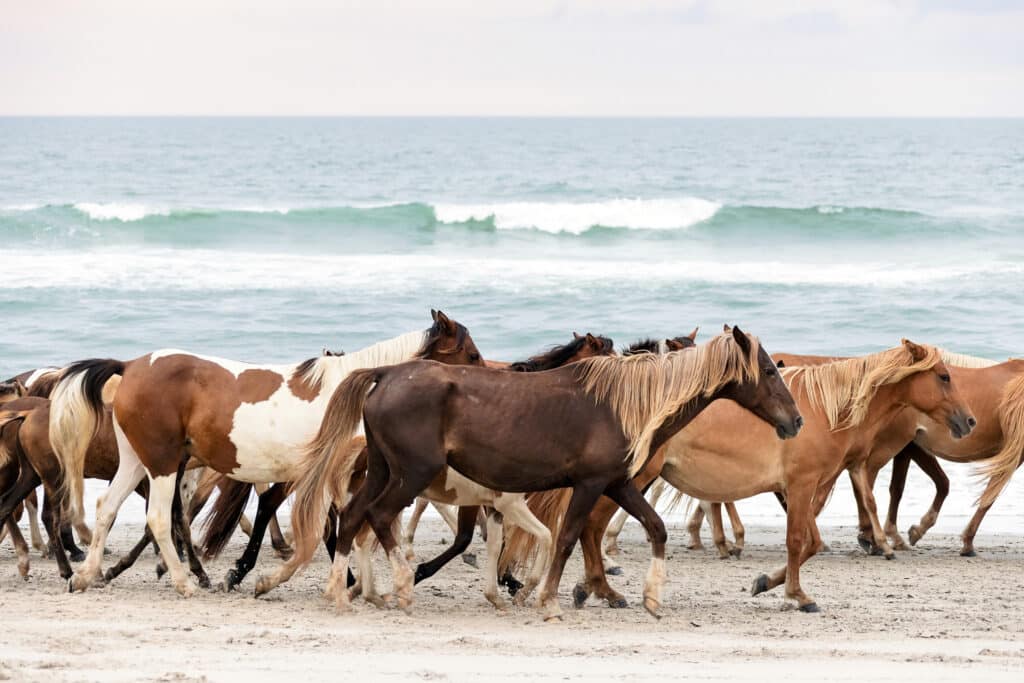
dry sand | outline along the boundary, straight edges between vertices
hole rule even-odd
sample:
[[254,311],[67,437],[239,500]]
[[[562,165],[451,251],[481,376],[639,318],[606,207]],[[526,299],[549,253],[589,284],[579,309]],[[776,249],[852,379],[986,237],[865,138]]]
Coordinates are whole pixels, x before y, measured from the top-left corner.
[[[569,593],[581,567],[578,555],[570,561],[562,587],[565,622],[545,625],[529,607],[497,615],[482,597],[482,573],[458,560],[417,589],[413,615],[357,603],[354,614],[339,615],[319,596],[328,567],[324,556],[290,583],[258,601],[250,594],[255,576],[280,562],[268,550],[240,593],[201,592],[187,601],[153,574],[155,559],[148,550],[137,567],[110,585],[72,596],[66,593],[52,563],[34,555],[30,582],[18,578],[9,541],[0,550],[0,603],[5,625],[0,631],[0,680],[233,681],[380,679],[472,680],[587,679],[809,680],[1023,680],[1024,659],[1024,542],[1010,537],[979,537],[979,558],[959,558],[955,537],[929,536],[921,547],[890,562],[855,551],[852,528],[824,529],[833,551],[810,560],[803,573],[805,590],[817,600],[824,613],[810,616],[785,606],[780,590],[752,598],[747,590],[754,576],[783,562],[782,532],[750,526],[747,551],[741,560],[719,560],[713,551],[693,552],[681,548],[682,529],[671,529],[669,574],[662,620],[655,620],[638,607],[617,611],[592,602],[583,610],[571,609]],[[610,579],[636,605],[649,555],[641,530],[631,523],[620,541],[625,575]],[[416,543],[421,556],[441,549],[452,536],[438,520],[425,520]],[[139,525],[116,526],[111,540],[115,553],[126,550],[139,533]],[[230,564],[224,558],[207,566],[216,582]],[[223,556],[234,559],[242,547],[240,535]],[[378,583],[390,582],[385,566],[379,562]],[[483,560],[482,543],[473,548]]]

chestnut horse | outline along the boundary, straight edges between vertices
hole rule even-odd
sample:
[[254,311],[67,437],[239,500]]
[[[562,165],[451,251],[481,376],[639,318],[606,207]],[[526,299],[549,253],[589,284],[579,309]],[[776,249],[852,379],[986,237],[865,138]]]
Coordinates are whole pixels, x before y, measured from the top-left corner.
[[[942,350],[943,358],[956,385],[979,419],[979,428],[963,439],[950,439],[943,428],[931,422],[921,423],[912,442],[907,444],[894,459],[887,519],[883,526],[879,521],[872,490],[879,471],[889,461],[873,453],[861,472],[851,473],[859,516],[859,542],[869,551],[873,549],[889,555],[893,549],[908,549],[907,545],[897,530],[896,519],[910,461],[918,463],[937,483],[937,495],[929,510],[909,532],[911,544],[915,544],[936,521],[948,487],[948,481],[937,462],[937,458],[959,463],[982,462],[979,472],[989,480],[979,500],[979,507],[962,534],[962,555],[974,556],[973,539],[981,520],[1024,459],[1024,360],[1012,359],[1002,363]],[[825,362],[822,356],[796,356],[779,354],[785,363],[811,365]]]
[[[917,420],[928,418],[946,427],[955,438],[968,435],[976,423],[955,387],[937,349],[904,341],[901,346],[878,354],[814,367],[780,369],[807,421],[798,438],[779,443],[764,426],[727,401],[714,405],[668,443],[637,479],[637,486],[646,486],[660,475],[680,493],[703,499],[731,501],[766,492],[783,492],[787,501],[787,565],[771,575],[759,575],[751,589],[754,595],[786,583],[785,597],[796,600],[801,611],[819,611],[815,602],[800,588],[799,567],[819,549],[820,538],[815,520],[841,472],[869,458],[875,450],[887,450],[890,457],[913,437],[915,428],[901,418],[910,413]],[[578,607],[594,592],[614,606],[625,606],[625,600],[608,585],[601,562],[600,543],[605,527],[616,509],[601,502],[593,512],[583,542],[586,577],[573,593]],[[546,493],[530,507],[544,520],[555,519],[565,503]],[[521,558],[530,549],[522,537],[509,541],[512,559]]]
[[[557,594],[561,574],[589,511],[603,493],[641,519],[652,543],[652,561],[644,589],[644,606],[656,615],[665,574],[664,559],[665,529],[662,521],[631,482],[655,450],[719,397],[731,399],[773,426],[780,438],[797,434],[803,421],[772,361],[756,339],[735,328],[694,350],[627,357],[601,356],[543,373],[515,373],[418,362],[352,373],[336,390],[318,436],[307,450],[308,469],[297,482],[292,521],[297,554],[281,570],[307,562],[322,528],[327,484],[348,474],[334,470],[336,452],[347,450],[362,419],[365,428],[368,456],[367,478],[342,511],[333,576],[344,576],[354,536],[365,520],[371,524],[391,562],[398,608],[411,608],[413,574],[391,532],[392,520],[448,466],[475,482],[497,491],[528,492],[571,486],[572,498],[545,584],[538,600],[546,618],[560,617]],[[349,607],[349,593],[337,581],[331,586],[339,610]],[[260,582],[265,589],[275,585],[276,576]]]
[[96,527],[87,558],[68,582],[71,590],[84,590],[100,577],[103,550],[109,529],[123,500],[145,476],[149,478],[148,522],[179,595],[190,596],[196,590],[176,555],[169,529],[178,470],[190,457],[233,478],[252,483],[291,481],[302,445],[315,435],[333,390],[351,371],[416,358],[464,358],[466,362],[483,363],[465,328],[439,312],[432,312],[434,323],[427,331],[413,332],[345,356],[323,356],[295,365],[256,365],[173,350],[156,351],[132,361],[100,360],[83,361],[69,366],[54,391],[50,426],[51,440],[63,466],[73,516],[82,516],[82,473],[87,447],[103,405],[102,394],[107,381],[116,375],[123,377],[113,398],[114,427],[120,460],[117,473],[98,505]]

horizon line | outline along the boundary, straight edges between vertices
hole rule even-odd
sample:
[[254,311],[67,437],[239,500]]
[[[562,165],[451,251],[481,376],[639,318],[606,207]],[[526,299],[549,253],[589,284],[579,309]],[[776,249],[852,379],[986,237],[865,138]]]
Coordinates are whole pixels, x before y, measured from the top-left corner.
[[883,115],[879,114],[834,114],[830,115],[772,114],[755,115],[741,114],[419,114],[389,114],[385,113],[363,114],[273,114],[251,113],[75,113],[65,114],[43,113],[0,113],[0,119],[87,118],[187,118],[318,119],[566,119],[649,119],[653,120],[682,119],[700,120],[715,119],[748,120],[783,119],[794,120],[1015,120],[1024,119],[1024,114],[990,115],[904,114]]

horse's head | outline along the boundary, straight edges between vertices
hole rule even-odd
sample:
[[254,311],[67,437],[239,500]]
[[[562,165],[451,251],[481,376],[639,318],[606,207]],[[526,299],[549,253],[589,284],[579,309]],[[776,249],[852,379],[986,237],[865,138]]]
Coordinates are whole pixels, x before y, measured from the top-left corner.
[[614,355],[614,345],[611,339],[607,337],[599,335],[594,335],[589,332],[582,336],[573,331],[573,342],[570,343],[574,351],[562,364],[568,364],[591,357],[610,355]]
[[803,424],[803,419],[791,394],[771,358],[764,347],[738,328],[725,325],[725,332],[731,334],[733,340],[749,363],[748,367],[756,366],[756,376],[752,378],[748,375],[743,379],[732,383],[725,395],[774,427],[779,438],[783,439],[795,437]]
[[28,391],[24,384],[16,378],[5,382],[0,382],[0,405],[28,395]]
[[451,319],[439,310],[431,310],[433,325],[429,330],[421,350],[417,357],[422,359],[433,360],[452,365],[473,365],[484,366],[484,361],[467,329],[459,323]]
[[[936,423],[946,425],[955,439],[966,437],[977,424],[976,420],[952,380],[949,369],[940,357],[938,361],[928,369],[915,373],[906,379],[903,399],[905,403],[925,414]],[[926,347],[905,339],[901,342],[914,363],[920,363],[928,358],[930,350]]]
[[692,348],[696,346],[696,338],[699,328],[698,326],[690,334],[670,338],[665,340],[665,344],[668,351],[674,351],[683,350],[688,348]]

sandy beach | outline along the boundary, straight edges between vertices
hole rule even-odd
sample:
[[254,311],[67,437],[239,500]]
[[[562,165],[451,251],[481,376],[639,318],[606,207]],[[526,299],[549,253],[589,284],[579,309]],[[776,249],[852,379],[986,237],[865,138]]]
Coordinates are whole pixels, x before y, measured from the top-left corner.
[[[497,615],[482,597],[482,572],[458,560],[416,590],[413,615],[381,610],[358,601],[353,614],[340,616],[319,596],[329,566],[324,555],[291,583],[257,601],[251,595],[255,574],[279,563],[268,550],[240,593],[201,592],[187,601],[154,575],[155,557],[147,551],[137,567],[111,585],[76,595],[66,594],[53,564],[34,554],[30,581],[18,578],[9,542],[0,547],[0,603],[7,625],[0,633],[0,680],[267,681],[300,675],[308,680],[347,679],[372,680],[576,680],[587,679],[658,680],[683,677],[700,680],[864,680],[1019,680],[1024,671],[1024,542],[1008,536],[979,536],[979,558],[959,558],[955,537],[938,534],[891,563],[856,551],[851,527],[831,527],[823,530],[833,552],[811,559],[803,571],[804,586],[824,610],[820,615],[804,615],[785,605],[779,591],[751,598],[747,590],[755,575],[784,561],[781,531],[749,525],[745,556],[738,560],[719,560],[714,552],[682,549],[683,529],[670,530],[669,575],[661,621],[635,607],[616,611],[594,602],[581,610],[571,609],[569,591],[581,571],[578,553],[569,563],[562,587],[565,621],[546,625],[531,608],[515,608]],[[610,580],[636,604],[650,552],[637,525],[628,525],[621,539],[623,574]],[[416,541],[421,556],[441,549],[452,536],[439,520],[426,519]],[[127,549],[140,526],[128,524],[114,528],[111,545],[116,554]],[[239,534],[221,559],[207,566],[217,581],[243,545]],[[385,564],[378,562],[380,584],[389,581]],[[477,540],[473,549],[483,559],[484,545]]]

